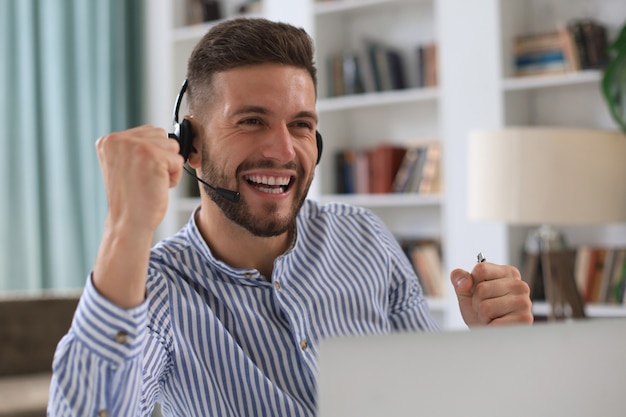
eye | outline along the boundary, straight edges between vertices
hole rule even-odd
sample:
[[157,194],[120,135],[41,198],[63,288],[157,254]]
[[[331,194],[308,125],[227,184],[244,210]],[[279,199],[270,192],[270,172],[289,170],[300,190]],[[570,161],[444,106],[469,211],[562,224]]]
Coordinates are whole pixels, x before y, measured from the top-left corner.
[[300,129],[313,130],[313,125],[311,122],[305,121],[296,121],[298,122],[294,122],[293,125],[294,127]]
[[261,120],[257,118],[247,118],[240,121],[240,124],[249,125],[261,125]]

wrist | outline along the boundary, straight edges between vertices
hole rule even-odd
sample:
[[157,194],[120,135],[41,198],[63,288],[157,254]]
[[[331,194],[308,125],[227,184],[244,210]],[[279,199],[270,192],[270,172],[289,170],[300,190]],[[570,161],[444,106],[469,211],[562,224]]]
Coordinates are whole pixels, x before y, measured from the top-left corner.
[[108,217],[92,276],[93,285],[105,298],[123,308],[129,308],[139,305],[145,298],[145,287],[148,265],[154,230],[122,222],[114,222]]

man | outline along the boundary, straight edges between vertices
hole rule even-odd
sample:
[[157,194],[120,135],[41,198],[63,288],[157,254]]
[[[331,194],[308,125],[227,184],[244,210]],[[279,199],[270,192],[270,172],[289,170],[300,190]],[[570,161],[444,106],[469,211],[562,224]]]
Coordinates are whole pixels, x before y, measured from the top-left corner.
[[[101,137],[96,143],[110,206],[101,247],[70,330],[56,349],[49,415],[149,415],[155,402],[161,402],[164,415],[195,416],[310,416],[315,414],[316,350],[320,340],[327,337],[436,329],[411,266],[391,234],[376,217],[364,209],[338,204],[321,205],[305,199],[321,149],[317,136],[316,77],[311,40],[302,29],[260,19],[237,19],[218,24],[201,40],[190,58],[188,70],[189,114],[183,127],[186,135],[193,132],[188,161],[204,182],[201,205],[181,232],[151,248],[152,236],[167,210],[168,190],[180,180],[182,163],[179,141],[167,140],[167,132],[148,125]],[[464,319],[469,326],[532,322],[528,287],[513,267],[480,262],[471,273],[458,269],[451,273]],[[231,197],[219,195],[213,187],[223,187]]]

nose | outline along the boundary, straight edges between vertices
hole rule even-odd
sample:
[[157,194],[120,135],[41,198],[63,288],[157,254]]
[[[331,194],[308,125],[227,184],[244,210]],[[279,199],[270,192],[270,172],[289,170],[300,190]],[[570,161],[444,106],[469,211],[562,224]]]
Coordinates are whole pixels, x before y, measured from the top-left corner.
[[264,158],[273,159],[280,163],[289,162],[295,158],[295,152],[294,148],[293,137],[288,127],[283,125],[274,129],[271,129],[266,136],[264,145],[262,151]]

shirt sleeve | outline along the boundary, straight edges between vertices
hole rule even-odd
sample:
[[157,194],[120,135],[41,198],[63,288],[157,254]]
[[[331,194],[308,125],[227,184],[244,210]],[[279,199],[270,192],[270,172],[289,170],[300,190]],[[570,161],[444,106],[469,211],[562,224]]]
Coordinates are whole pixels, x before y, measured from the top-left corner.
[[141,406],[142,391],[155,392],[156,390],[144,386],[142,364],[143,351],[148,332],[147,323],[148,301],[130,309],[122,309],[112,303],[98,293],[89,277],[76,311],[69,331],[58,344],[53,361],[53,371],[48,408],[48,415],[59,416],[131,416],[149,415],[152,407]]
[[392,262],[392,269],[390,290],[389,297],[389,317],[392,328],[397,331],[412,331],[416,330],[425,331],[435,331],[439,330],[439,326],[431,313],[427,302],[423,295],[423,291],[417,277],[410,264],[403,253],[395,252]]
[[389,257],[389,306],[388,313],[391,326],[394,331],[439,331],[439,326],[431,313],[428,305],[423,295],[423,291],[413,267],[397,241],[390,231],[384,225],[380,219],[374,216],[375,222],[381,233],[383,244],[387,249]]

